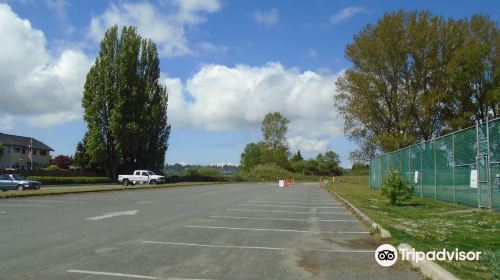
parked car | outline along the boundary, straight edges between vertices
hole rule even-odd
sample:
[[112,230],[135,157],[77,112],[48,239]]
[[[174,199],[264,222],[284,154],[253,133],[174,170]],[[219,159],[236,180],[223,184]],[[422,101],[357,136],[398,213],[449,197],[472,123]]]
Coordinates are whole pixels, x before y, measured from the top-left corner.
[[22,191],[26,189],[36,189],[36,190],[40,189],[41,185],[41,183],[37,181],[29,180],[24,176],[19,174],[3,174],[1,175],[0,176],[0,189],[3,191],[11,190],[15,190]]
[[158,184],[165,183],[166,181],[165,177],[160,175],[156,175],[154,172],[147,170],[135,170],[133,174],[134,175],[118,175],[118,182],[119,184],[123,184],[125,186],[139,184]]

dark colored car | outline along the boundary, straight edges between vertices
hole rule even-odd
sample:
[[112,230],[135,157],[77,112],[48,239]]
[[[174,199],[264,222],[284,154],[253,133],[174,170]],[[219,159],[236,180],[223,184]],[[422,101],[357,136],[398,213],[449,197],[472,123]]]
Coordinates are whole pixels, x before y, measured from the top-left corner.
[[28,180],[27,178],[22,175],[18,174],[4,174],[0,175],[0,189],[3,191],[11,190],[15,190],[22,191],[26,189],[40,189],[41,185],[41,183],[37,181]]

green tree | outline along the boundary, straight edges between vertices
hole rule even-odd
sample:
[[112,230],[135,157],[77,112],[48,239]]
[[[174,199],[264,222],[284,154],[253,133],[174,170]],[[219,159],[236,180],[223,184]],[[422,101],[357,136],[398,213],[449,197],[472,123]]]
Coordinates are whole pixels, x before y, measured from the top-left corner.
[[262,163],[262,151],[263,147],[262,143],[250,143],[248,144],[247,144],[244,151],[241,155],[241,168],[242,170],[247,172],[249,171],[259,164]]
[[475,16],[470,20],[457,21],[433,15],[426,11],[418,12],[400,11],[386,14],[374,25],[370,24],[364,27],[354,38],[354,42],[346,47],[346,56],[353,64],[336,83],[339,94],[335,98],[335,103],[340,113],[345,118],[345,130],[348,136],[360,144],[360,150],[352,155],[358,160],[364,161],[380,152],[387,152],[402,148],[418,141],[427,140],[455,129],[470,125],[476,119],[483,119],[485,114],[498,115],[498,99],[498,27],[485,16]]
[[316,160],[318,163],[318,171],[319,175],[331,176],[333,175],[337,176],[342,174],[342,170],[340,166],[340,160],[339,155],[332,151],[327,151],[324,155],[320,153],[317,157]]
[[165,87],[159,84],[159,59],[155,43],[149,40],[143,40],[137,33],[135,27],[123,27],[120,34],[116,25],[107,30],[101,44],[99,54],[94,64],[87,75],[82,102],[84,110],[84,119],[87,123],[88,132],[85,151],[91,162],[99,162],[109,178],[116,178],[118,168],[125,171],[137,168],[144,168],[160,170],[164,163],[164,158],[168,145],[170,127],[167,123],[167,105],[168,99]]
[[302,155],[301,154],[300,150],[298,150],[298,152],[292,156],[293,157],[289,160],[292,162],[302,161],[303,159]]
[[463,21],[459,22],[463,33],[460,47],[455,52],[448,67],[452,92],[451,99],[453,106],[449,106],[451,112],[450,121],[453,125],[453,128],[460,128],[471,124],[471,122],[480,121],[484,122],[489,118],[500,117],[500,31],[495,22],[485,15],[475,15],[468,21]]
[[275,112],[273,113],[268,113],[263,120],[261,124],[261,130],[264,138],[263,142],[264,146],[263,158],[265,163],[275,163],[284,168],[288,168],[289,166],[288,160],[289,146],[286,135],[290,121],[279,112]]
[[305,165],[303,171],[304,174],[307,175],[319,175],[319,165],[317,160],[313,159],[308,159],[310,160],[305,161]]

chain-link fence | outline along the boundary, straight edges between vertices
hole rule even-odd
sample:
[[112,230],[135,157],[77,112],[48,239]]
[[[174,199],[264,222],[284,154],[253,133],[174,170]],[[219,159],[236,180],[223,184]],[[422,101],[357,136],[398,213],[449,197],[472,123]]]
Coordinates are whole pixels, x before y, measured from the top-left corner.
[[384,176],[391,170],[397,170],[408,180],[415,184],[414,195],[475,207],[482,207],[500,210],[500,119],[496,119],[475,126],[390,153],[381,156],[371,160],[370,165],[370,177],[369,182],[370,188],[377,189],[381,187]]

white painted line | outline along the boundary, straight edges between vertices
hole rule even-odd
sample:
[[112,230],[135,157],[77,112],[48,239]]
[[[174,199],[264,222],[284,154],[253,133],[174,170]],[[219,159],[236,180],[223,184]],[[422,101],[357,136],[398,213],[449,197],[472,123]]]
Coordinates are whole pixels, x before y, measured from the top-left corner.
[[360,232],[362,231],[354,232],[343,232],[321,231],[315,231],[299,230],[281,229],[277,229],[255,228],[236,228],[230,227],[208,226],[186,225],[183,227],[194,228],[219,229],[238,230],[259,231],[269,231],[284,232],[288,232],[309,233],[328,233],[349,234],[361,234],[370,233],[368,232]]
[[236,204],[239,206],[243,206],[262,207],[272,207],[291,208],[299,208],[310,209],[315,208],[319,209],[324,208],[334,208],[341,209],[345,207],[332,207],[318,206],[320,207],[315,206],[311,207],[303,206],[298,206],[282,205],[256,204]]
[[[166,245],[189,246],[199,247],[220,248],[225,248],[248,249],[269,250],[286,251],[296,250],[297,249],[292,249],[276,247],[249,246],[222,245],[201,244],[189,243],[164,242],[158,241],[141,241],[142,243],[149,244],[162,244]],[[312,252],[332,252],[353,253],[374,253],[376,250],[351,250],[333,249],[329,250],[328,249],[324,250],[305,250]]]
[[[257,217],[237,216],[210,216],[210,218],[230,218],[237,219],[266,220],[290,221],[299,221],[308,222],[308,220],[306,219],[295,219],[289,218],[291,219],[283,218],[277,218]],[[318,221],[323,222],[353,222],[358,223],[358,221],[357,220],[353,220],[333,219],[321,219]]]
[[292,201],[300,201],[304,202],[304,200],[307,200],[311,202],[331,202],[332,200],[333,199],[328,199],[314,200],[316,199],[311,200],[310,198],[306,198],[300,199],[293,198],[275,197],[257,197],[253,199],[260,199],[275,200]]
[[304,202],[283,201],[264,200],[252,200],[248,202],[251,203],[269,203],[288,204],[305,204],[303,205],[309,204],[330,205],[341,205],[341,203],[331,202],[318,202],[314,203]]
[[269,218],[253,217],[235,216],[210,216],[210,218],[225,218],[242,219],[261,220],[272,220],[291,221],[301,221],[306,222],[309,220],[303,219],[294,219],[276,218]]
[[[226,211],[234,211],[253,212],[257,212],[276,213],[295,213],[310,214],[313,212],[305,212],[295,211],[275,210],[266,210],[246,209],[226,209]],[[337,212],[316,212],[313,214],[334,214],[347,215],[351,215],[351,213]]]
[[222,248],[230,248],[247,249],[251,249],[272,250],[281,250],[283,251],[288,249],[275,247],[270,247],[250,246],[244,246],[224,245],[216,245],[204,244],[184,243],[166,242],[154,241],[141,241],[142,243],[151,244],[158,244],[173,245],[192,246],[201,247]]
[[87,202],[78,201],[74,201],[68,200],[69,201],[55,200],[47,200],[27,199],[23,199],[23,201],[32,202],[39,202],[56,203],[69,203],[73,204],[73,203],[90,204]]
[[90,220],[95,221],[110,218],[118,216],[127,215],[135,215],[140,211],[138,210],[133,210],[129,211],[115,212],[104,214],[104,215],[88,218],[85,220]]
[[6,206],[9,207],[28,207],[45,208],[54,208],[54,206],[43,205],[25,204],[0,204],[0,207]]
[[159,277],[149,276],[130,274],[119,273],[109,272],[94,271],[84,270],[78,270],[70,269],[72,270],[67,270],[68,273],[75,273],[84,274],[95,275],[106,276],[117,277],[132,278],[139,279],[160,280],[210,280],[208,279],[204,279],[182,278],[163,278]]
[[96,271],[80,270],[75,270],[71,269],[73,270],[67,270],[67,272],[72,273],[88,274],[93,275],[109,276],[118,277],[123,277],[141,279],[164,280],[167,278],[164,278],[149,276],[140,275],[128,274],[121,273],[105,272]]
[[0,211],[0,214],[8,214],[8,212]]

